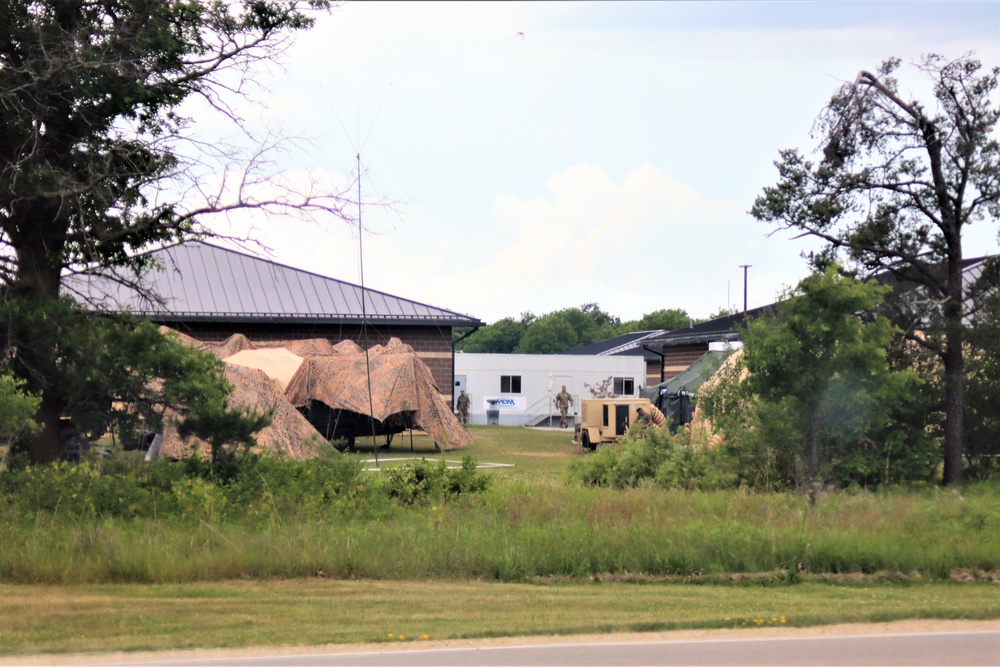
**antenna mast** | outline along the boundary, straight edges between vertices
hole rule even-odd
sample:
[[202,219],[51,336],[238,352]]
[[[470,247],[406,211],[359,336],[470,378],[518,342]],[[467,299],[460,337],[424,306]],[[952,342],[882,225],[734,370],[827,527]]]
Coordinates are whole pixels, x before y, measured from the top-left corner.
[[365,353],[367,386],[369,405],[369,410],[375,465],[379,468],[377,435],[375,429],[375,422],[371,381],[369,347],[369,342],[367,336],[367,296],[364,281],[362,209],[361,163],[360,151],[356,155],[357,167],[359,246],[359,264],[362,310],[362,319],[361,340]]

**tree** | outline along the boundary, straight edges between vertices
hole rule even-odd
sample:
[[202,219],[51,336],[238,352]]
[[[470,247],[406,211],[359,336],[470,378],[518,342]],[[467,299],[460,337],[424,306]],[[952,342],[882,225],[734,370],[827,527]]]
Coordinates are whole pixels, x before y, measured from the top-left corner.
[[708,315],[708,317],[704,320],[697,320],[694,322],[699,323],[702,321],[710,321],[733,315],[736,311],[732,309],[725,307],[720,307],[718,310]]
[[619,319],[603,311],[594,303],[586,303],[577,308],[568,308],[553,312],[538,318],[529,324],[516,350],[520,353],[557,353],[612,337],[618,334],[621,323]]
[[[857,475],[859,451],[879,446],[874,439],[895,444],[907,438],[896,438],[892,432],[907,428],[897,417],[900,406],[905,407],[918,380],[913,370],[893,371],[886,356],[893,339],[893,328],[886,317],[871,315],[889,289],[872,281],[864,283],[839,275],[834,265],[822,273],[814,274],[801,281],[792,296],[776,304],[776,312],[750,319],[742,333],[742,352],[736,367],[729,372],[729,385],[718,393],[700,397],[699,404],[721,425],[744,424],[740,435],[758,449],[780,449],[762,459],[778,462],[778,477],[805,483],[820,481],[854,458],[850,472]],[[903,447],[897,451],[877,450],[893,460],[913,454]],[[929,474],[926,465],[920,474]],[[860,481],[873,481],[864,475]]]
[[528,327],[515,351],[519,353],[532,354],[549,354],[561,352],[576,347],[580,344],[580,340],[567,318],[557,315],[549,315],[538,319]]
[[[270,423],[270,414],[253,415],[229,405],[228,398],[232,389],[225,377],[225,365],[219,358],[185,344],[150,323],[130,320],[127,316],[103,317],[84,311],[69,299],[38,303],[15,298],[0,304],[0,320],[20,322],[19,328],[36,332],[31,340],[17,340],[14,346],[21,356],[33,359],[43,358],[40,350],[57,350],[56,365],[44,371],[53,388],[48,391],[58,397],[75,430],[94,438],[109,431],[123,442],[133,442],[144,433],[161,431],[168,412],[178,419],[180,434],[200,436],[212,445],[213,462],[224,444],[253,444],[253,433]],[[37,409],[39,397],[20,394],[21,380],[10,388],[17,390],[0,410],[0,427],[9,409],[21,407],[10,415],[31,416]],[[25,372],[35,372],[35,368],[21,364]],[[14,445],[20,450],[25,443],[17,441]],[[0,381],[0,396],[5,386]]]
[[[148,256],[134,251],[211,232],[202,222],[207,215],[243,208],[276,211],[330,212],[342,216],[339,196],[282,190],[261,171],[263,153],[253,153],[236,176],[224,173],[218,192],[208,191],[195,166],[213,158],[236,159],[229,151],[184,139],[187,120],[177,114],[179,105],[196,95],[243,127],[226,100],[226,91],[245,98],[253,64],[276,57],[292,32],[311,26],[310,10],[329,8],[329,0],[259,0],[240,2],[154,2],[146,0],[9,0],[0,10],[0,299],[20,310],[33,309],[42,318],[56,311],[67,273],[107,276],[135,287],[134,274],[149,267]],[[96,372],[85,357],[71,358],[60,341],[80,334],[68,329],[48,331],[52,345],[37,345],[37,332],[16,319],[4,320],[8,367],[41,402],[36,418],[43,428],[27,447],[32,460],[47,461],[59,456],[59,419],[69,408],[67,395],[55,381],[66,367],[75,367],[80,377]]]
[[622,327],[628,332],[637,331],[647,331],[660,329],[669,331],[687,327],[692,323],[692,319],[684,309],[661,309],[644,315],[640,320],[628,323]]
[[199,436],[209,443],[212,473],[218,475],[221,467],[223,471],[221,476],[228,477],[238,470],[240,457],[247,454],[256,443],[254,433],[270,425],[273,415],[273,410],[265,413],[258,413],[242,408],[233,408],[225,398],[221,402],[203,403],[193,407],[190,413],[178,428],[178,434],[183,438]]
[[473,353],[513,353],[519,344],[524,333],[536,317],[530,313],[523,313],[520,319],[504,318],[478,330],[460,343],[455,346],[457,350]]
[[38,426],[31,417],[36,413],[39,402],[38,397],[24,393],[22,389],[24,382],[8,374],[0,374],[0,440],[10,443],[15,442],[37,430]]
[[965,394],[967,427],[965,453],[971,472],[980,477],[986,477],[1000,469],[1000,292],[986,299],[982,309],[978,312],[969,334],[968,374]]
[[[994,224],[1000,215],[1000,145],[993,136],[1000,111],[996,98],[998,68],[983,72],[981,63],[968,56],[952,61],[930,54],[916,67],[930,82],[937,108],[932,111],[915,99],[906,99],[893,75],[901,63],[897,58],[885,61],[875,74],[862,70],[854,81],[840,87],[818,118],[819,162],[807,161],[796,149],[780,151],[778,185],[765,188],[750,212],[755,218],[824,240],[826,248],[810,257],[815,266],[824,267],[839,259],[867,275],[880,275],[919,285],[921,297],[920,320],[906,329],[913,340],[933,351],[942,359],[945,389],[944,484],[961,482],[963,445],[964,309],[968,294],[963,284],[963,233],[968,225],[985,220]],[[973,293],[991,288],[982,282],[969,288]]]

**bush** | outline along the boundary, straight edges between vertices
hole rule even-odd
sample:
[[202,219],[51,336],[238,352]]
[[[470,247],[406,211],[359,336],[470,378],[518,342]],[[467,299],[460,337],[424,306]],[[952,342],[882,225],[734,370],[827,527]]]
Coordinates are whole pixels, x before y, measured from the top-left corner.
[[339,455],[303,461],[248,455],[232,458],[223,467],[196,456],[181,462],[165,460],[145,464],[134,452],[121,452],[107,459],[77,463],[61,462],[45,466],[10,466],[0,473],[0,495],[11,508],[26,514],[45,513],[112,518],[197,518],[213,520],[244,517],[266,518],[323,515],[338,503],[351,500],[369,487],[361,482],[362,462]]
[[739,479],[731,462],[721,449],[695,448],[690,441],[690,429],[684,428],[678,430],[675,446],[671,448],[666,457],[656,470],[654,481],[658,488],[666,489],[713,490],[735,488],[739,485]]
[[618,489],[634,488],[650,482],[659,488],[706,489],[736,488],[739,480],[733,465],[722,450],[696,447],[692,444],[690,427],[682,427],[672,436],[667,428],[630,431],[617,446],[603,446],[584,458],[573,461],[567,471],[568,480],[588,486],[610,487]]
[[397,468],[391,468],[386,471],[388,482],[388,495],[405,505],[411,505],[426,499],[447,499],[461,494],[482,492],[488,488],[491,478],[476,471],[476,464],[471,457],[465,456],[459,469],[451,470],[443,460],[435,464],[423,460]]

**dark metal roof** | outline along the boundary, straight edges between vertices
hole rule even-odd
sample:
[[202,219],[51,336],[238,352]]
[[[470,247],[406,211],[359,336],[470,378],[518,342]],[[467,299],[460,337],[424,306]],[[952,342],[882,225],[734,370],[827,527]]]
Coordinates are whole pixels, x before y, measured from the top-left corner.
[[162,304],[145,297],[137,290],[104,278],[75,276],[65,281],[71,292],[104,309],[116,311],[130,310],[135,314],[160,321],[220,321],[310,323],[356,323],[365,319],[385,323],[445,325],[455,327],[480,327],[483,322],[471,316],[431,306],[290,267],[247,254],[197,241],[191,241],[150,252],[159,269],[149,271],[138,279],[143,289],[159,296]]
[[756,317],[774,308],[774,303],[764,306],[707,321],[696,325],[667,332],[648,340],[646,344],[656,346],[670,346],[697,343],[738,340],[737,327],[744,326],[748,317]]
[[656,335],[664,333],[664,330],[652,330],[625,334],[586,345],[560,353],[568,355],[593,355],[602,356],[626,354],[634,350],[640,350],[634,354],[641,353],[640,345],[642,341]]

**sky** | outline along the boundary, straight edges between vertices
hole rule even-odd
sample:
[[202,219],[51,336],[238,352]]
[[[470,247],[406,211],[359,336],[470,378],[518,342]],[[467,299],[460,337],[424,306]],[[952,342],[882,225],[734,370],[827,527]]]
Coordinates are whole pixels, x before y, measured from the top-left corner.
[[[528,312],[539,315],[592,302],[625,322],[660,309],[681,308],[694,318],[742,306],[745,274],[748,307],[767,305],[809,273],[802,253],[818,246],[753,219],[747,212],[764,188],[778,181],[774,162],[782,148],[816,149],[809,132],[818,113],[838,86],[894,55],[904,60],[901,88],[926,99],[923,82],[908,65],[929,52],[954,58],[971,51],[987,66],[1000,65],[1000,2],[619,2],[347,3],[318,18],[313,29],[297,36],[279,64],[257,75],[260,103],[236,109],[259,131],[279,131],[296,141],[273,165],[299,182],[350,183],[361,166],[362,232],[335,218],[306,221],[289,217],[242,214],[212,224],[220,233],[252,234],[277,262],[481,319],[487,323]],[[996,221],[971,227],[964,240],[968,257],[999,252]]]

